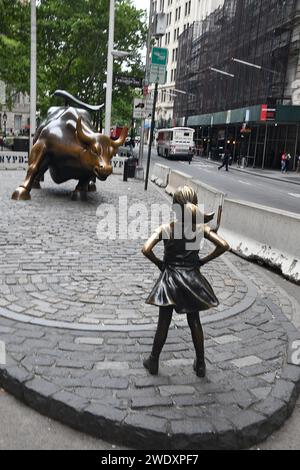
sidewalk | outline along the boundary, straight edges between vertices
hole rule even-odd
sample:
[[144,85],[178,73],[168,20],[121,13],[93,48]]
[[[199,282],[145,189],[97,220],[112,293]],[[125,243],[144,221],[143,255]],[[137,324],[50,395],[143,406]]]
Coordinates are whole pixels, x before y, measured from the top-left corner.
[[97,208],[107,203],[119,207],[119,197],[127,194],[129,207],[142,201],[149,210],[152,203],[167,203],[164,194],[151,185],[147,194],[141,182],[131,180],[124,184],[121,177],[113,176],[104,183],[98,183],[98,193],[90,194],[87,203],[74,203],[69,199],[73,183],[57,187],[47,177],[42,191],[33,191],[31,202],[19,203],[10,200],[10,194],[23,178],[24,172],[1,173],[0,202],[1,217],[0,286],[0,340],[6,344],[7,364],[0,366],[0,385],[25,403],[46,415],[87,433],[124,445],[146,449],[233,449],[249,447],[259,443],[281,426],[292,412],[299,392],[300,369],[290,363],[289,352],[292,342],[300,336],[292,322],[299,314],[299,307],[271,280],[263,276],[256,266],[229,254],[206,267],[204,273],[212,284],[221,303],[218,308],[201,316],[205,331],[208,372],[207,379],[199,380],[192,369],[194,354],[189,331],[185,319],[176,315],[161,360],[159,377],[150,377],[142,366],[142,359],[149,354],[157,321],[157,308],[145,305],[146,296],[160,273],[140,254],[142,240],[98,240],[96,234],[99,219],[96,215]]

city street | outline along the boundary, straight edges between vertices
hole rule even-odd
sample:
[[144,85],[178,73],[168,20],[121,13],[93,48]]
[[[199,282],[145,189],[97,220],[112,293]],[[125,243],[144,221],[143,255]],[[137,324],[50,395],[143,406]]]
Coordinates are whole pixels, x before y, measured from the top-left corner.
[[[300,174],[293,173],[286,176],[278,172],[278,178],[286,179],[287,181],[276,180],[250,174],[251,169],[249,172],[236,171],[231,168],[228,173],[223,169],[218,172],[218,166],[214,163],[196,156],[190,166],[188,162],[168,160],[157,156],[156,148],[152,150],[152,164],[157,163],[168,166],[173,169],[186,173],[203,182],[225,193],[231,198],[254,203],[299,214],[300,212]],[[144,163],[146,160],[146,149],[144,155]],[[267,170],[266,175],[271,174]]]

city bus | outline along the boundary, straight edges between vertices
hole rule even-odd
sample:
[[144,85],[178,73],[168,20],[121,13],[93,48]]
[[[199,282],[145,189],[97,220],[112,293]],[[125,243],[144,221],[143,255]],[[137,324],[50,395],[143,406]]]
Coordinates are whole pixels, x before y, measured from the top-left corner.
[[177,128],[166,129],[162,129],[157,131],[157,152],[159,156],[167,158],[172,159],[180,158],[191,159],[194,153],[195,145],[194,140],[194,136],[195,130],[190,128],[184,127],[175,127]]

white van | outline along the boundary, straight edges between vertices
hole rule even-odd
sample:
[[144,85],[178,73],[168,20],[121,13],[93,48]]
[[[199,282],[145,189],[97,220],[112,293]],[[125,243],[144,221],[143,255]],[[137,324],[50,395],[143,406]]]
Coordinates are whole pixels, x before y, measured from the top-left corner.
[[185,157],[187,160],[193,157],[195,145],[194,142],[194,136],[195,130],[190,128],[180,127],[175,128],[158,130],[157,135],[157,152],[159,156],[165,157],[170,159],[180,157]]

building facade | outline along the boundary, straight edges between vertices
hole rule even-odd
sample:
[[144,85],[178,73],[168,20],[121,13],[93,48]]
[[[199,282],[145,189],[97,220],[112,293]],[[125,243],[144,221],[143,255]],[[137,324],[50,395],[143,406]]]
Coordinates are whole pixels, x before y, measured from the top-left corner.
[[205,20],[193,22],[179,37],[176,83],[175,87],[185,91],[187,95],[176,95],[173,115],[178,123],[184,123],[196,129],[196,144],[200,152],[218,159],[228,146],[234,158],[247,157],[247,165],[279,168],[282,152],[288,152],[295,158],[300,151],[299,138],[300,106],[300,0],[225,0],[224,4],[215,10]]
[[166,33],[157,43],[158,46],[167,48],[169,52],[168,60],[166,84],[159,89],[157,108],[157,119],[161,127],[172,124],[173,120],[173,115],[174,99],[176,95],[175,86],[177,69],[178,51],[178,40],[181,34],[192,24],[203,19],[210,13],[223,3],[224,0],[153,0],[151,10],[153,14],[161,12],[167,14],[167,28]]
[[30,103],[29,96],[21,93],[16,93],[13,97],[11,106],[8,106],[6,92],[6,87],[4,83],[0,80],[0,134],[9,136],[10,135],[27,135],[29,131],[30,117]]

